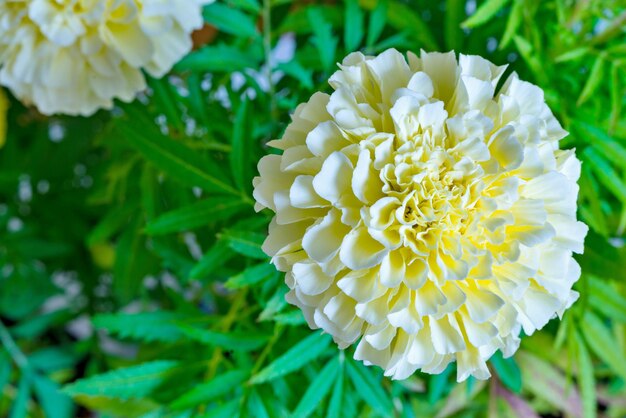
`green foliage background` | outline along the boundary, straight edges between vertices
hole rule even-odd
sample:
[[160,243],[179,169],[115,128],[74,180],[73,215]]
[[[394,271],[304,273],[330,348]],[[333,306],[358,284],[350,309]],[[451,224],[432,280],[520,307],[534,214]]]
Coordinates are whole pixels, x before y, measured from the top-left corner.
[[[207,6],[200,45],[163,80],[150,80],[150,91],[134,102],[89,118],[45,117],[13,100],[8,116],[8,136],[0,158],[0,416],[61,418],[98,412],[104,417],[371,417],[390,416],[413,417],[622,417],[626,416],[626,246],[626,117],[626,4],[622,1],[597,0],[375,1],[226,0]],[[471,380],[457,385],[453,365],[439,376],[419,374],[397,383],[351,359],[354,350],[339,351],[328,336],[308,330],[299,311],[285,303],[286,286],[260,249],[271,214],[254,212],[250,186],[257,160],[268,151],[263,144],[281,135],[295,106],[318,90],[328,91],[327,79],[343,56],[356,49],[373,54],[390,47],[405,50],[449,50],[480,55],[512,69],[545,89],[547,101],[570,134],[561,147],[575,147],[583,162],[579,215],[590,227],[584,256],[578,257],[584,272],[576,287],[582,297],[562,318],[526,339],[512,360],[495,356],[489,363],[494,376],[489,382]],[[285,62],[271,52],[283,36],[293,36],[297,45],[294,57]]]

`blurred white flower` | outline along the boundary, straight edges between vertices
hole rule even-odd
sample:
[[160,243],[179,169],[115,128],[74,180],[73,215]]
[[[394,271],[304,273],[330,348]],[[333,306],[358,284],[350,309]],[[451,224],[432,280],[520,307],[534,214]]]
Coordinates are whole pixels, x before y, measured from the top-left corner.
[[75,115],[89,115],[101,108],[111,108],[115,97],[130,102],[137,93],[145,88],[144,70],[156,77],[161,77],[192,48],[191,32],[202,26],[201,5],[207,0],[4,0],[0,4],[0,83],[10,88],[16,97],[28,104],[33,103],[44,114],[63,113]]
[[505,69],[480,57],[440,53],[408,54],[408,61],[396,50],[389,50],[373,58],[355,52],[347,57],[330,80],[333,94],[317,93],[298,107],[282,139],[269,144],[283,151],[282,155],[268,155],[259,162],[254,194],[258,210],[267,207],[276,213],[263,248],[280,270],[286,272],[289,302],[301,307],[311,328],[323,328],[343,348],[358,341],[355,358],[383,367],[386,375],[402,380],[419,369],[427,373],[439,373],[456,360],[459,382],[471,375],[484,380],[490,375],[485,362],[498,348],[508,357],[518,349],[520,331],[531,334],[569,307],[579,296],[571,288],[581,272],[571,253],[582,252],[587,226],[575,220],[580,164],[572,151],[558,150],[558,141],[567,135],[545,104],[542,89],[511,75],[497,94],[496,86]]

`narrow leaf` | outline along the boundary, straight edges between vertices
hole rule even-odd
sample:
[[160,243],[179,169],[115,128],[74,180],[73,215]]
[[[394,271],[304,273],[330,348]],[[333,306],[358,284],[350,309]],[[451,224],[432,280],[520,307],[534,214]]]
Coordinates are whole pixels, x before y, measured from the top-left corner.
[[223,240],[228,243],[231,248],[238,253],[252,258],[261,259],[268,259],[267,255],[262,251],[262,243],[265,239],[265,235],[256,232],[238,231],[230,231],[222,236]]
[[190,230],[216,222],[227,220],[247,207],[241,198],[233,197],[224,197],[220,196],[206,199],[178,209],[168,212],[148,223],[145,230],[149,235],[159,235]]
[[510,0],[487,0],[476,10],[474,14],[464,21],[462,25],[466,28],[474,28],[482,25],[486,23],[492,19]]
[[238,108],[236,114],[234,122],[232,138],[232,150],[229,156],[230,162],[231,172],[237,186],[244,194],[249,195],[248,191],[252,178],[252,171],[251,169],[253,153],[253,139],[251,136],[253,131],[251,127],[249,112],[249,103],[247,98],[244,98]]
[[359,396],[371,407],[381,415],[386,416],[393,410],[393,406],[389,397],[382,388],[381,383],[372,377],[369,369],[366,369],[362,366],[351,361],[346,361],[346,370],[349,377]]
[[190,273],[190,279],[205,279],[219,267],[229,260],[234,254],[227,242],[221,241],[217,241],[204,255],[193,268]]
[[225,283],[225,286],[230,289],[236,289],[256,284],[277,273],[276,270],[272,264],[267,263],[263,263],[245,269],[243,272],[232,277]]
[[213,175],[220,172],[211,161],[201,156],[193,150],[166,137],[159,135],[150,135],[149,137],[135,127],[131,127],[128,123],[119,123],[118,127],[130,145],[134,147],[147,159],[164,172],[182,182],[192,187],[197,186],[209,192],[217,192],[229,194],[240,194],[228,182]]
[[373,46],[379,38],[385,26],[387,17],[387,8],[388,0],[381,0],[376,2],[370,15],[368,26],[366,43],[368,47]]
[[202,72],[232,72],[246,69],[247,68],[256,68],[259,61],[253,54],[248,54],[233,46],[220,44],[213,46],[206,46],[189,54],[178,63],[175,67],[178,71],[187,70]]
[[306,364],[318,357],[326,350],[330,343],[330,337],[322,334],[318,332],[311,335],[294,346],[250,379],[251,384],[260,384],[277,378],[300,369]]
[[515,393],[520,393],[522,388],[522,379],[520,370],[513,357],[505,359],[500,351],[497,351],[491,358],[490,360],[502,383]]
[[332,395],[330,400],[327,412],[326,418],[340,418],[342,415],[343,393],[344,389],[344,381],[345,361],[342,354],[340,354],[340,359],[341,365],[338,376],[335,382]]
[[626,361],[614,337],[609,330],[596,315],[588,311],[584,315],[583,319],[580,323],[581,330],[590,349],[603,361],[610,367],[613,372],[619,375],[626,380]]
[[196,386],[190,391],[173,401],[169,406],[173,409],[184,409],[193,407],[217,399],[223,399],[223,396],[240,386],[248,376],[248,372],[240,370],[233,370],[216,377],[210,381]]
[[359,7],[358,0],[346,0],[344,36],[344,40],[346,51],[351,52],[357,50],[364,36],[364,15],[362,9]]
[[605,58],[601,55],[596,58],[596,59],[581,93],[577,101],[577,106],[581,106],[583,104],[594,94],[597,89],[602,83],[604,76]]
[[43,376],[34,376],[33,383],[34,391],[45,413],[46,418],[68,418],[74,416],[74,408],[71,399],[61,391],[57,383]]
[[254,20],[246,14],[234,8],[232,8],[218,2],[215,2],[203,8],[203,14],[204,20],[218,28],[222,31],[240,37],[253,37],[258,35]]
[[338,371],[338,358],[336,357],[331,359],[311,383],[293,413],[293,417],[302,418],[306,418],[312,414],[329,392],[331,388]]
[[586,418],[595,418],[597,414],[596,384],[595,379],[592,361],[586,345],[578,331],[574,331],[574,340],[576,345],[577,363],[578,369],[579,385],[582,397],[583,409],[583,416]]
[[231,331],[227,333],[189,327],[186,326],[179,329],[188,337],[203,344],[220,347],[228,350],[241,351],[249,351],[257,349],[263,346],[268,341],[268,336],[260,333]]

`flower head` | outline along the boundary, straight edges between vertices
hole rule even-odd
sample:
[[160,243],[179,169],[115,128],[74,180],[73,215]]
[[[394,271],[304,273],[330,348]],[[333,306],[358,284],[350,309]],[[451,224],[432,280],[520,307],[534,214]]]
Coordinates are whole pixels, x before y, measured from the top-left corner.
[[326,330],[342,348],[359,341],[354,358],[382,367],[387,375],[403,380],[418,369],[428,373],[440,373],[452,360],[457,362],[457,379],[490,377],[485,362],[498,348],[508,357],[518,349],[521,329],[529,335],[569,307],[579,296],[571,288],[581,272],[571,253],[582,252],[587,227],[575,219],[580,165],[573,151],[559,150],[558,141],[567,135],[544,102],[543,90],[512,75],[496,93],[496,87],[505,69],[477,56],[460,55],[458,63],[454,53],[408,53],[408,59],[393,49],[372,58],[356,52],[346,57],[330,81],[333,94],[316,93],[297,109],[282,139],[269,143],[284,153],[266,156],[259,163],[260,176],[254,180],[257,209],[268,208],[275,212],[264,248],[279,270],[285,271],[289,302],[301,307],[310,327]]
[[190,32],[202,25],[200,5],[207,0],[8,0],[0,3],[0,83],[10,88],[16,97],[27,103],[33,103],[45,114],[60,113],[90,115],[100,108],[111,108],[114,97],[129,102],[146,86],[142,69],[156,77],[162,77],[192,46]]

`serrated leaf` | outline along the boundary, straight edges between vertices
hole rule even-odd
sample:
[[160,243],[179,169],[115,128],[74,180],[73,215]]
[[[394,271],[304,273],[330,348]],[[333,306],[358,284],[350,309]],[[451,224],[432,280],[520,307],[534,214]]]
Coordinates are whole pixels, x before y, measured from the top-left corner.
[[121,338],[125,338],[148,342],[156,341],[165,342],[174,342],[181,338],[181,334],[176,323],[184,317],[176,312],[158,311],[153,312],[149,312],[130,314],[102,314],[96,315],[93,319],[93,323],[96,328],[105,329],[110,333]]
[[253,19],[246,14],[236,9],[217,2],[204,6],[203,13],[204,20],[218,28],[222,31],[240,37],[254,37],[259,35]]
[[224,221],[236,215],[247,207],[249,207],[241,198],[235,197],[212,197],[207,199],[192,203],[193,204],[163,214],[146,225],[145,232],[151,235],[159,235],[190,230],[204,226],[214,222]]
[[384,416],[388,415],[394,409],[389,396],[385,392],[382,388],[381,383],[372,377],[370,369],[366,369],[362,366],[352,361],[347,361],[345,365],[347,374],[358,394],[363,400],[367,404],[380,414]]
[[300,369],[306,364],[320,356],[330,344],[330,337],[317,332],[309,336],[301,341],[275,360],[269,365],[253,376],[249,383],[253,384],[258,384],[270,381]]
[[180,364],[176,361],[158,360],[112,371],[79,380],[65,387],[63,391],[73,397],[80,395],[93,396],[97,397],[102,396],[124,400],[133,399],[137,399],[149,396],[153,390],[160,386],[168,375]]
[[266,259],[269,257],[262,251],[262,244],[265,239],[265,235],[256,232],[240,231],[231,230],[224,234],[222,238],[235,252],[256,259]]
[[469,18],[462,23],[462,26],[466,28],[474,28],[482,25],[486,23],[492,19],[502,8],[508,4],[509,0],[486,0]]
[[248,372],[241,370],[232,370],[214,378],[210,381],[196,386],[185,394],[173,401],[169,406],[173,409],[184,409],[193,407],[198,405],[203,404],[222,397],[236,388],[248,378]]
[[364,15],[362,9],[359,7],[358,0],[346,0],[345,16],[344,37],[344,42],[346,51],[351,52],[357,50],[364,36]]
[[147,159],[170,176],[192,187],[199,187],[207,191],[238,195],[240,194],[225,180],[216,176],[220,171],[213,162],[201,156],[196,152],[170,139],[160,135],[152,135],[148,136],[126,123],[122,123],[117,126],[129,144],[135,148]]
[[230,278],[225,284],[226,287],[230,289],[236,289],[254,285],[264,280],[273,275],[277,272],[275,267],[271,264],[267,263],[263,263],[245,269],[244,271]]
[[576,347],[576,357],[577,361],[579,386],[582,398],[583,408],[583,416],[586,418],[595,418],[597,415],[597,408],[596,385],[592,361],[586,345],[578,331],[574,331],[573,334]]
[[500,351],[498,351],[491,357],[490,361],[503,384],[515,393],[520,393],[522,388],[522,379],[520,370],[513,357],[505,359]]
[[220,347],[224,349],[238,351],[249,351],[257,349],[263,346],[268,341],[268,336],[260,333],[250,332],[241,332],[237,331],[223,332],[194,328],[186,326],[179,329],[188,337],[203,344]]
[[620,348],[611,332],[596,315],[588,311],[585,314],[582,320],[579,324],[588,346],[600,359],[610,367],[613,372],[619,375],[626,380],[626,359],[621,352]]
[[338,358],[336,357],[328,362],[311,383],[302,397],[293,413],[293,418],[305,418],[311,415],[327,395],[330,390],[338,371],[339,367]]

